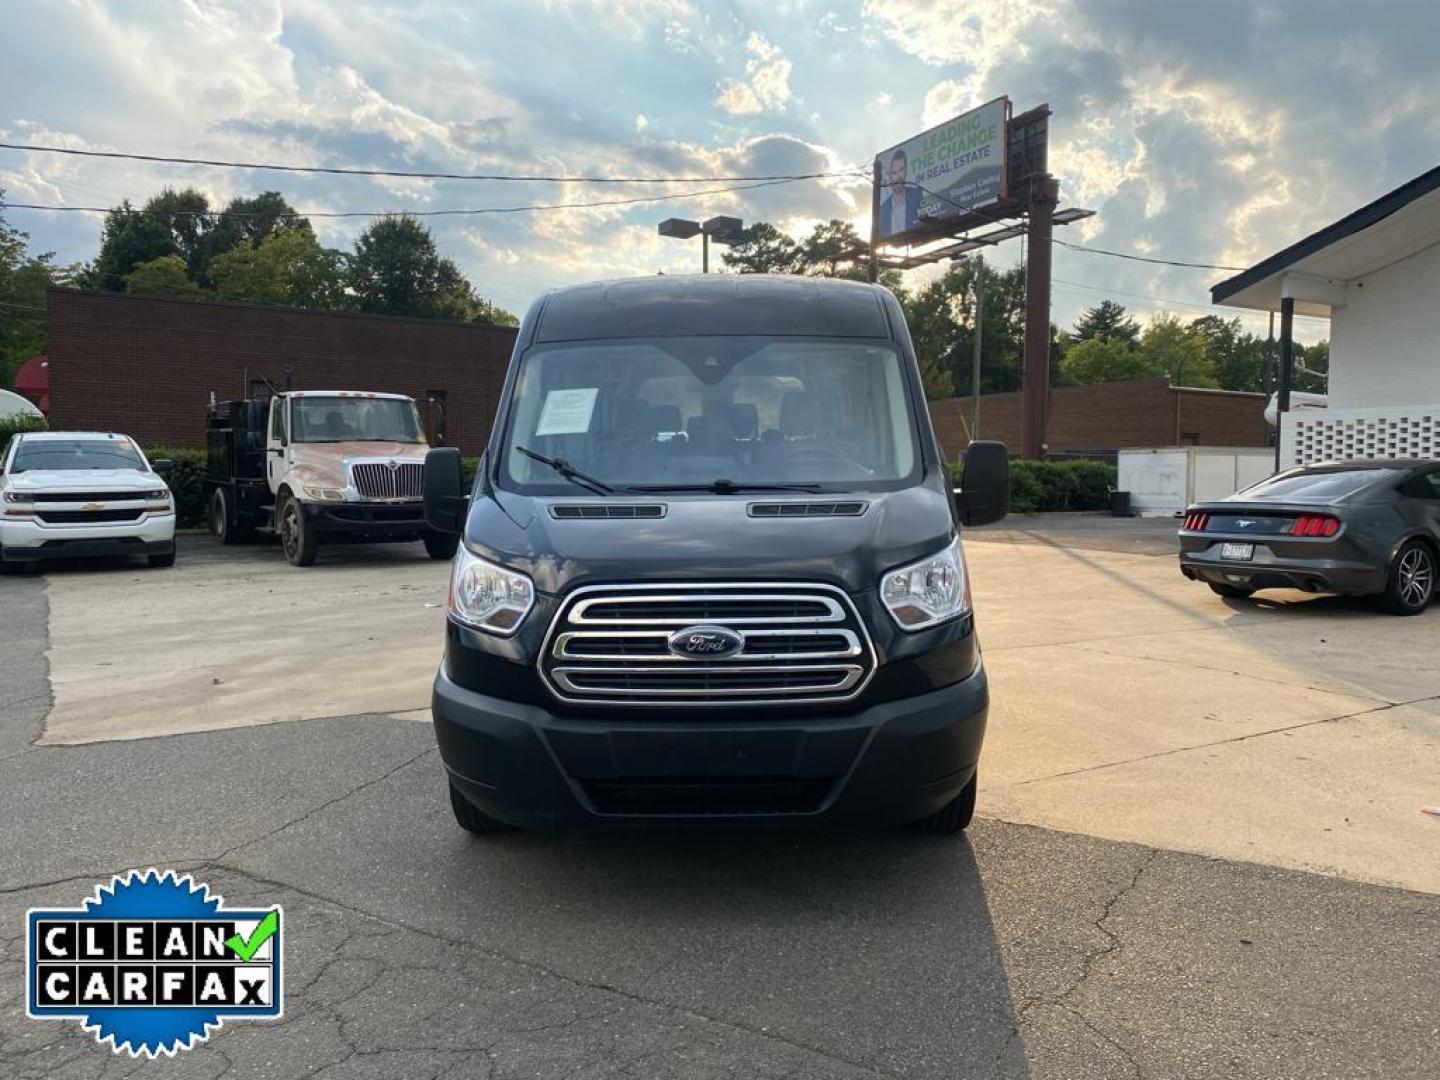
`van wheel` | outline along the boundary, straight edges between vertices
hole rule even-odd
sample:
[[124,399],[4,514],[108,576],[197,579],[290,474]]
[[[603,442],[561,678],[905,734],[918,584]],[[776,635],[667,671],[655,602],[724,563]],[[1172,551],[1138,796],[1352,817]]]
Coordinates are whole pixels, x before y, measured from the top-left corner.
[[1227,599],[1245,599],[1251,597],[1255,590],[1248,588],[1224,583],[1208,582],[1209,588],[1216,594]]
[[451,781],[449,785],[450,802],[455,819],[460,827],[474,834],[481,835],[512,831],[512,827],[489,816],[473,806]]
[[211,494],[209,513],[209,523],[211,535],[222,544],[231,545],[239,542],[241,532],[238,521],[231,513],[227,498],[223,489],[217,487]]
[[975,807],[978,788],[978,771],[966,786],[953,800],[940,810],[929,816],[913,823],[912,828],[918,831],[933,834],[954,834],[964,831],[972,821]]
[[306,520],[301,503],[292,496],[286,498],[280,510],[280,537],[285,555],[290,564],[299,567],[307,567],[313,565],[317,558],[320,534],[314,524]]
[[454,559],[459,545],[459,534],[445,534],[431,531],[427,531],[422,539],[428,556],[433,559],[448,561]]
[[1389,569],[1385,590],[1379,597],[1382,610],[1399,615],[1417,615],[1424,611],[1435,594],[1437,573],[1435,553],[1421,540],[1411,540],[1402,546],[1396,554]]

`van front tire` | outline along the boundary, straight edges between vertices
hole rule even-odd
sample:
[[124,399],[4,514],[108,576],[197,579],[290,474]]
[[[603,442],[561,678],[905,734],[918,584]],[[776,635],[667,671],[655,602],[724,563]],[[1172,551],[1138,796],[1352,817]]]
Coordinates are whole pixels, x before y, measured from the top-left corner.
[[449,786],[450,800],[453,814],[458,825],[472,834],[481,835],[512,831],[512,827],[485,814],[468,801],[452,782]]
[[967,828],[973,819],[978,789],[978,771],[957,796],[942,809],[927,817],[913,823],[912,828],[917,831],[932,834],[954,834],[962,832]]

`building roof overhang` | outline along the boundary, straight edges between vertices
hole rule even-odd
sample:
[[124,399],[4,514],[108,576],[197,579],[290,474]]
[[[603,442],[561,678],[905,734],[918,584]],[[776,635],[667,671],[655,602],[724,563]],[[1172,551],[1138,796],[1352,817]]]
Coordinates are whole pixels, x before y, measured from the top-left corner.
[[1437,167],[1212,288],[1212,303],[1265,311],[1278,311],[1282,298],[1293,297],[1297,314],[1329,317],[1333,310],[1344,305],[1346,285],[1440,242],[1440,167]]

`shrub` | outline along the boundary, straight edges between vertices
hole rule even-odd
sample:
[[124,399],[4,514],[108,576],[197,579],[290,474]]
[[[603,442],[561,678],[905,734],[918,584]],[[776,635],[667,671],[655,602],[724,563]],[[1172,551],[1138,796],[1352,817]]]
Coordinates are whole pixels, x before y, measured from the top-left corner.
[[202,480],[205,473],[207,456],[205,451],[186,448],[156,446],[145,448],[145,454],[151,462],[161,459],[169,459],[173,464],[172,471],[166,479],[175,499],[178,528],[198,528],[206,525],[206,505]]
[[32,431],[40,431],[47,430],[48,426],[45,418],[28,415],[7,415],[0,418],[0,455],[4,454],[10,440],[15,434]]
[[[1108,509],[1109,495],[1116,482],[1117,468],[1105,462],[1092,460],[1041,460],[1019,459],[1010,462],[1011,492],[1011,511],[1018,513],[1065,511],[1094,511]],[[952,483],[961,486],[962,472],[959,462],[949,466]]]

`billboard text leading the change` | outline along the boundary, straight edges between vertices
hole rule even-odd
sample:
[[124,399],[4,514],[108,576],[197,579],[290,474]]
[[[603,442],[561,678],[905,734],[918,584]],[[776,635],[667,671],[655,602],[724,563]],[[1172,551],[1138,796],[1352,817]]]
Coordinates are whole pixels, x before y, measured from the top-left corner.
[[964,215],[969,209],[981,209],[1002,202],[1006,196],[1005,153],[1009,99],[999,98],[927,131],[877,156],[880,195],[877,206],[879,238],[893,243],[909,238],[911,234],[934,233],[935,226]]

